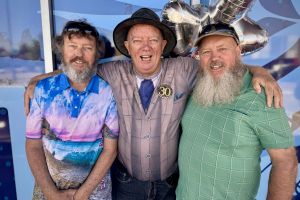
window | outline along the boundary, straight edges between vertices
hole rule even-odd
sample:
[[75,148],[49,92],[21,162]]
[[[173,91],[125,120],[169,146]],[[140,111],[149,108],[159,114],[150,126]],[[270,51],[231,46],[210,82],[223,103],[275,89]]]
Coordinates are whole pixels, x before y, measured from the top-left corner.
[[40,7],[39,1],[33,0],[21,1],[23,0],[4,0],[0,2],[0,55],[0,85],[26,85],[29,79],[33,76],[44,72],[44,63],[42,47],[43,47]]

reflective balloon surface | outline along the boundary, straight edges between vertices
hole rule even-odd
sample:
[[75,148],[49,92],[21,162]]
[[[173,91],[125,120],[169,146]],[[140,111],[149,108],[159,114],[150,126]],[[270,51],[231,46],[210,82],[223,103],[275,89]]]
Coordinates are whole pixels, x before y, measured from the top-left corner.
[[268,41],[268,36],[266,30],[264,29],[258,24],[245,15],[251,6],[253,0],[237,0],[233,2],[232,0],[217,0],[213,3],[208,5],[202,5],[201,2],[193,1],[191,6],[180,0],[170,0],[164,7],[162,13],[163,22],[170,26],[175,32],[177,39],[177,44],[173,52],[178,55],[185,55],[189,54],[194,45],[194,42],[205,25],[221,22],[231,25],[236,31],[240,40],[243,54],[249,54],[263,48]]

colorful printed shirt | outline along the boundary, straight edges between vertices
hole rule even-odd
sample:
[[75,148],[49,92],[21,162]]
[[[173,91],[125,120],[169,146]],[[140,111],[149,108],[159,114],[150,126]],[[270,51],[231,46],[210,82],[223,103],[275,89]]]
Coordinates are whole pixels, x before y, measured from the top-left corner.
[[[42,139],[46,160],[51,177],[59,189],[77,188],[84,182],[98,158],[103,148],[103,137],[105,136],[117,139],[119,131],[118,118],[116,104],[110,86],[97,75],[93,76],[84,92],[79,92],[70,86],[67,76],[63,73],[55,76],[42,80],[37,85],[35,91],[35,95],[31,102],[31,107],[30,112],[27,118],[26,131],[26,137],[30,139]],[[90,197],[90,199],[110,199],[111,191],[111,182],[109,173],[108,172],[101,183],[95,190]],[[34,199],[44,199],[39,187],[35,186]]]
[[260,178],[260,156],[263,149],[278,148],[288,148],[294,145],[292,133],[288,123],[288,119],[283,109],[267,108],[265,94],[256,94],[251,85],[251,76],[248,72],[244,78],[244,85],[239,95],[233,103],[222,105],[216,105],[208,107],[202,107],[195,103],[192,98],[189,101],[182,120],[183,133],[181,137],[179,149],[179,168],[180,174],[178,186],[176,192],[177,200],[254,200],[259,186]]

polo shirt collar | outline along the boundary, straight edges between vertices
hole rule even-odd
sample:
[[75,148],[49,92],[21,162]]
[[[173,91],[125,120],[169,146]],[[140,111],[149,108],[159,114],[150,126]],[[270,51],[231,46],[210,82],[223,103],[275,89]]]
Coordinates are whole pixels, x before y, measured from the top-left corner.
[[[99,79],[97,74],[95,74],[91,79],[85,90],[86,91],[99,94]],[[65,89],[71,88],[71,86],[67,76],[65,76],[67,75],[63,73],[61,74],[60,75],[59,88],[62,90],[67,90]]]
[[99,91],[99,78],[97,74],[95,74],[91,79],[88,85],[85,90],[86,91],[92,92],[93,93],[97,93],[98,95]]
[[250,84],[251,84],[252,79],[252,75],[249,71],[248,68],[246,72],[244,75],[243,80],[243,84],[240,91],[242,92],[240,93],[244,93],[247,89],[248,91],[249,85]]
[[60,76],[59,83],[59,87],[61,90],[65,90],[71,87],[71,86],[66,75],[63,73],[58,76]]

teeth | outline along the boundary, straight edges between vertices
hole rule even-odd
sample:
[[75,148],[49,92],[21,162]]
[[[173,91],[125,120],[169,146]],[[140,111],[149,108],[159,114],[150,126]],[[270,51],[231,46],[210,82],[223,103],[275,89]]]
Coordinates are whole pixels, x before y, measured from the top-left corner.
[[221,67],[222,66],[211,66],[211,69],[217,69]]
[[218,69],[222,67],[222,64],[220,63],[214,63],[210,65],[210,68],[213,69]]
[[84,61],[78,60],[76,61],[75,62],[75,63],[80,64],[84,63],[82,62]]
[[143,61],[149,61],[151,57],[152,56],[140,56]]

